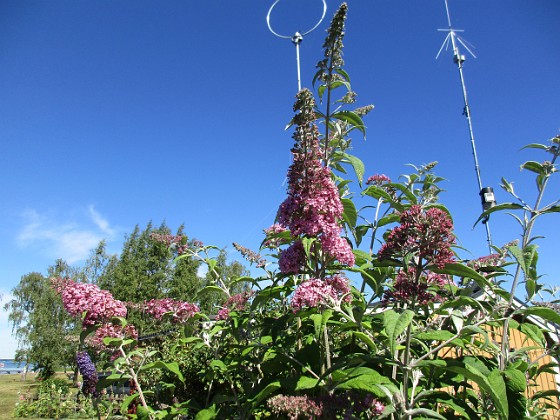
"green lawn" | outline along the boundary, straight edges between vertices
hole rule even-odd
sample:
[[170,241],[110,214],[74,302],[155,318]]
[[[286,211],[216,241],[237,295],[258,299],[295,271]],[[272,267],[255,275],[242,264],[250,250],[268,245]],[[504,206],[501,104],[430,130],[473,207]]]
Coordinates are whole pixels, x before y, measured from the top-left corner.
[[16,401],[17,402],[19,393],[23,394],[30,389],[34,391],[37,386],[37,382],[35,380],[35,374],[29,373],[25,381],[23,381],[20,374],[13,374],[9,375],[5,374],[0,375],[0,419],[11,419],[14,409]]

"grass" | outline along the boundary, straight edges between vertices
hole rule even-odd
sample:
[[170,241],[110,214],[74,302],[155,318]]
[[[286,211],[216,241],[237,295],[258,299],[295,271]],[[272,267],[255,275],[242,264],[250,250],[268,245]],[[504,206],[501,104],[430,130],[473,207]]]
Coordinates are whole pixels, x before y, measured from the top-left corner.
[[11,419],[14,411],[15,405],[18,400],[19,393],[24,393],[29,389],[33,390],[39,385],[35,380],[35,374],[30,373],[24,382],[20,374],[4,374],[0,375],[0,419]]

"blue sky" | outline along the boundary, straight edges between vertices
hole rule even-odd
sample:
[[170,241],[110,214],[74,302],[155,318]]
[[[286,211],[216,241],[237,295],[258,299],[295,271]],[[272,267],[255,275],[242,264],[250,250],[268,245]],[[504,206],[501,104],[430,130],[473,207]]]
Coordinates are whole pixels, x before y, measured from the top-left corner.
[[[118,252],[125,234],[139,224],[167,222],[173,229],[184,223],[188,234],[209,244],[230,247],[232,240],[256,249],[285,194],[284,175],[290,162],[291,132],[285,132],[296,90],[295,49],[289,41],[273,37],[264,21],[272,0],[216,1],[171,0],[167,1],[3,0],[0,4],[0,222],[0,291],[6,300],[22,275],[34,271],[42,272],[59,257],[79,266],[98,241],[106,238],[111,252]],[[435,173],[447,179],[442,200],[452,210],[460,243],[476,257],[487,253],[483,226],[471,229],[481,210],[457,71],[449,51],[434,59],[446,34],[436,30],[447,26],[444,0],[349,0],[345,60],[360,105],[372,103],[377,107],[367,118],[367,141],[355,135],[353,152],[366,163],[366,174],[385,173],[394,179],[409,170],[405,165],[440,161]],[[498,187],[502,176],[515,183],[516,190],[531,202],[534,196],[533,177],[519,171],[519,164],[528,159],[542,160],[544,156],[519,149],[530,142],[545,142],[560,130],[560,34],[557,29],[560,7],[558,0],[449,0],[453,24],[475,48],[476,59],[469,57],[464,66],[483,182],[495,188],[498,203],[510,200]],[[270,17],[276,31],[288,34],[313,26],[321,14],[321,0],[281,0]],[[541,268],[546,283],[560,285],[555,262],[560,222],[551,215],[540,222]],[[301,46],[302,84],[309,87],[327,26],[339,3],[328,0],[327,18],[317,30],[306,36]],[[497,246],[519,237],[519,228],[504,214],[490,220],[494,242]],[[15,345],[6,322],[7,313],[0,311],[1,357],[12,357]],[[559,198],[558,180],[550,186],[548,201]]]

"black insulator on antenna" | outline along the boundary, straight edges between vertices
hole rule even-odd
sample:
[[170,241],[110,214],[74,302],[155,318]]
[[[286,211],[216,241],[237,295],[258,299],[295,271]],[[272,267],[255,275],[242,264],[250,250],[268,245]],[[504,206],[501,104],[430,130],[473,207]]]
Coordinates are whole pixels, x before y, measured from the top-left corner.
[[465,55],[459,54],[455,54],[454,57],[454,61],[456,64],[460,64],[464,62],[466,59]]
[[[480,193],[482,203],[483,211],[486,211],[490,209],[496,205],[496,202],[493,190],[494,189],[490,187],[486,187],[481,189]],[[489,219],[489,216],[486,216],[482,221],[483,224],[486,224]]]

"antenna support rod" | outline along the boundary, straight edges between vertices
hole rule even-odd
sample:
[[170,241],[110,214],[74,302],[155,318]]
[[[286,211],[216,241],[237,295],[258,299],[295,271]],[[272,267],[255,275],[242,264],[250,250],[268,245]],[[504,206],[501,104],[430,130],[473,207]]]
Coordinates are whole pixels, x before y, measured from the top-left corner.
[[[450,14],[447,0],[445,0],[445,4],[448,23],[448,34],[438,54],[440,54],[444,46],[447,48],[450,39],[453,52],[453,60],[457,67],[459,72],[464,102],[463,114],[467,119],[470,141],[479,191],[482,201],[484,211],[494,206],[495,202],[492,188],[483,188],[479,163],[477,155],[471,113],[467,93],[466,85],[463,72],[463,64],[466,59],[465,55],[462,55],[459,50],[458,43],[460,43],[474,56],[472,52],[457,35],[451,24]],[[491,254],[493,251],[488,215],[482,222],[485,226],[488,246]]]
[[323,5],[323,9],[321,17],[317,23],[310,29],[301,33],[298,30],[293,36],[283,35],[278,33],[274,31],[270,22],[271,18],[271,14],[274,8],[281,0],[276,0],[272,5],[268,11],[266,19],[268,28],[272,34],[280,38],[290,39],[296,48],[297,81],[298,85],[298,93],[301,89],[301,83],[300,60],[300,50],[299,46],[303,40],[303,37],[311,32],[317,28],[323,20],[326,14],[327,8],[326,0],[321,0]]

